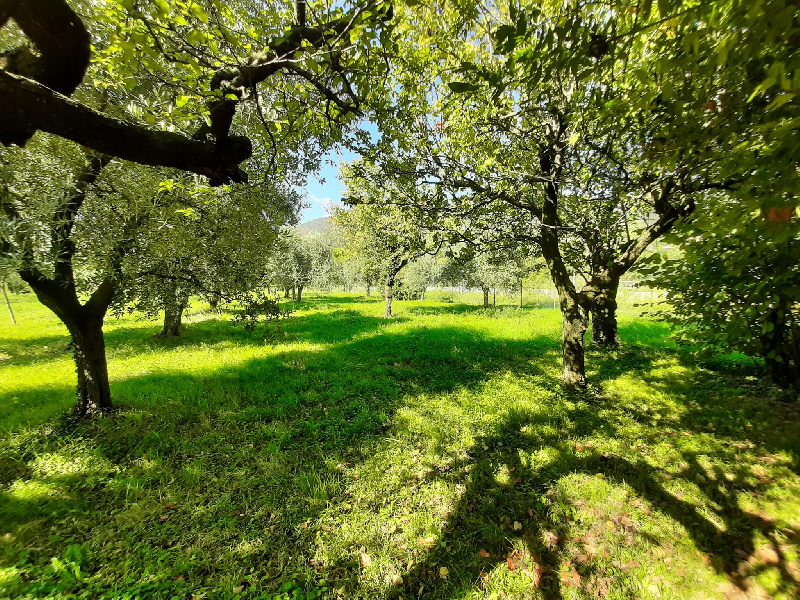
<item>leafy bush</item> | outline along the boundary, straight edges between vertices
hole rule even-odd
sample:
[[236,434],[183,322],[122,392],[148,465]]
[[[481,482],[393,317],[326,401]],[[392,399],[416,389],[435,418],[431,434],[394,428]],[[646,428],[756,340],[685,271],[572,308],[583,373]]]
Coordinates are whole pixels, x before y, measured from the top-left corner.
[[281,335],[280,321],[290,318],[294,310],[290,307],[282,307],[279,298],[270,296],[267,292],[246,293],[235,300],[241,310],[235,314],[232,320],[233,325],[242,325],[246,331],[254,331],[262,323],[265,329],[265,335]]
[[786,387],[800,384],[800,270],[796,267],[800,261],[800,229],[793,218],[784,223],[772,223],[769,219],[751,218],[748,226],[735,228],[705,227],[702,221],[693,224],[694,235],[683,241],[683,258],[665,261],[655,283],[668,289],[667,298],[672,310],[665,315],[677,328],[677,337],[684,341],[701,344],[708,349],[726,352],[734,351],[763,359],[766,369],[776,383]]

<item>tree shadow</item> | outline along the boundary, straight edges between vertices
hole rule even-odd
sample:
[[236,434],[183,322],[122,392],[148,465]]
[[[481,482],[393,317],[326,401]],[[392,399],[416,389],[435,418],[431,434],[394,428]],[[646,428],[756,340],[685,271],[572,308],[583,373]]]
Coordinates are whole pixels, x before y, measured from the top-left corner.
[[[644,456],[633,459],[568,442],[601,431],[614,431],[614,424],[599,416],[606,401],[591,395],[571,409],[553,436],[531,435],[525,431],[551,420],[549,415],[511,410],[494,435],[478,438],[467,457],[453,465],[449,482],[465,488],[442,529],[442,536],[413,568],[405,573],[403,593],[424,599],[460,597],[473,589],[489,589],[498,567],[525,580],[525,586],[550,599],[566,597],[565,588],[582,587],[594,595],[606,596],[612,581],[623,575],[626,565],[610,565],[597,550],[598,541],[590,536],[575,538],[568,521],[552,506],[576,503],[574,499],[557,498],[557,487],[560,479],[577,474],[599,478],[613,485],[629,487],[637,497],[635,503],[647,504],[680,525],[716,572],[727,576],[731,584],[744,591],[750,589],[750,579],[767,569],[777,568],[777,590],[790,595],[800,590],[800,572],[787,555],[786,546],[777,537],[787,537],[796,554],[800,547],[800,529],[790,527],[779,530],[777,520],[741,508],[738,494],[764,495],[771,481],[763,478],[754,480],[748,466],[736,467],[733,477],[716,466],[710,471],[700,465],[699,458],[717,458],[714,453],[681,453],[687,464],[679,477],[686,482],[702,481],[702,492],[706,500],[704,511],[664,487],[664,482],[676,478],[662,468],[651,466]],[[612,524],[628,537],[644,536],[636,522],[624,516]],[[527,459],[543,446],[550,449],[548,460],[540,464]],[[758,535],[767,539],[767,544],[755,547]],[[736,461],[735,451],[724,459]],[[583,550],[574,550],[574,543],[583,544]],[[442,477],[431,471],[429,478]],[[565,547],[573,541],[571,552]]]
[[[4,453],[13,460],[10,478],[31,480],[36,458],[58,453],[69,459],[71,440],[80,439],[110,475],[98,478],[95,471],[77,471],[68,477],[38,475],[44,496],[7,489],[0,490],[0,521],[12,538],[0,538],[0,555],[11,556],[20,543],[15,536],[41,534],[38,560],[44,560],[65,542],[41,542],[56,527],[64,527],[78,539],[87,539],[92,514],[108,527],[120,527],[120,541],[165,551],[189,545],[208,558],[165,569],[170,578],[165,592],[180,594],[226,575],[219,568],[232,562],[265,575],[258,584],[268,589],[281,581],[290,556],[312,556],[318,540],[307,524],[322,519],[331,506],[343,504],[353,480],[346,475],[388,442],[398,412],[414,399],[432,393],[476,390],[500,372],[512,378],[534,377],[566,407],[561,411],[508,409],[488,434],[478,435],[464,456],[455,456],[446,469],[428,471],[416,486],[442,481],[462,488],[444,524],[441,543],[422,550],[416,563],[404,573],[403,594],[427,598],[453,598],[492,584],[493,572],[505,569],[548,598],[561,598],[577,581],[601,593],[622,570],[587,549],[585,562],[573,560],[570,520],[563,518],[571,500],[552,495],[560,480],[570,475],[601,476],[610,484],[629,487],[650,506],[681,525],[717,571],[742,588],[763,562],[751,565],[759,534],[771,541],[782,586],[791,592],[798,584],[770,518],[741,509],[737,493],[764,494],[769,484],[740,467],[731,478],[704,467],[704,455],[741,463],[736,444],[749,442],[718,418],[717,430],[731,445],[703,452],[681,451],[686,467],[678,474],[651,465],[643,454],[607,454],[590,447],[579,450],[574,440],[597,435],[612,439],[620,434],[620,414],[637,422],[652,423],[655,411],[629,402],[621,408],[602,386],[624,375],[641,378],[656,391],[670,391],[686,408],[669,428],[701,436],[709,407],[699,401],[694,378],[657,370],[662,354],[629,348],[596,357],[601,385],[584,393],[562,394],[557,379],[558,340],[545,336],[523,341],[489,337],[464,327],[426,327],[393,331],[392,322],[341,309],[329,315],[301,317],[287,325],[286,335],[325,346],[314,348],[291,348],[202,376],[178,373],[134,377],[111,384],[123,410],[118,417],[59,428]],[[678,497],[665,486],[666,476],[692,483],[704,477],[705,509]],[[359,565],[336,561],[323,567],[338,585],[360,586]],[[645,536],[635,525],[617,521],[614,526],[627,537]],[[114,558],[101,550],[88,570]],[[643,438],[652,445],[669,435],[653,431]],[[786,447],[777,439],[763,438],[764,448]],[[232,538],[258,539],[244,550]],[[307,567],[310,582],[319,577],[316,566]],[[722,416],[726,400],[711,409]],[[443,444],[434,445],[436,452],[449,452]],[[158,489],[158,503],[148,494]],[[289,549],[278,558],[275,548]],[[108,523],[103,513],[116,512]],[[546,455],[531,460],[543,448]]]

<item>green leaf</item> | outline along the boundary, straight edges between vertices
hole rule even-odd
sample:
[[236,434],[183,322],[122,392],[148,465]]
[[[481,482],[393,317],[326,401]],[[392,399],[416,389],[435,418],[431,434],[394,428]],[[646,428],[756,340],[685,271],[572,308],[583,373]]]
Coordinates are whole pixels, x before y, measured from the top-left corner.
[[183,95],[176,97],[175,103],[178,108],[182,107],[188,103],[190,97]]
[[777,83],[777,79],[774,77],[767,77],[762,83],[758,85],[748,99],[748,102],[752,101],[758,94],[760,92],[766,91],[769,88]]
[[463,93],[475,91],[479,89],[477,85],[465,82],[450,82],[446,85],[455,93]]
[[208,14],[203,7],[196,3],[192,3],[190,6],[191,11],[195,16],[197,18],[204,23],[208,23]]
[[767,107],[767,110],[773,110],[778,108],[782,106],[793,99],[797,95],[794,93],[784,93],[775,98]]
[[671,0],[658,0],[658,4],[659,12],[662,18],[667,17],[671,11]]
[[170,11],[169,3],[165,0],[154,0],[154,4],[155,4],[158,10],[161,15],[168,15]]

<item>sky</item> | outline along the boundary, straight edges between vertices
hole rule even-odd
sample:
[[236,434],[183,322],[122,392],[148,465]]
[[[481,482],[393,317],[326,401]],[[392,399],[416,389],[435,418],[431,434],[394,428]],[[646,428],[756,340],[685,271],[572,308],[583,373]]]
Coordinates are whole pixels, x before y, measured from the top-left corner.
[[341,199],[344,188],[343,184],[338,180],[339,163],[353,160],[357,155],[346,150],[342,150],[338,152],[331,152],[325,157],[321,171],[315,176],[309,177],[306,189],[306,202],[309,206],[301,211],[300,223],[304,223],[319,218],[327,216],[326,207],[333,203],[338,203]]
[[[301,212],[300,222],[303,223],[329,215],[324,209],[332,203],[338,203],[341,199],[344,187],[338,179],[339,163],[353,161],[358,155],[341,147],[339,150],[330,152],[324,157],[321,172],[315,176],[309,177],[305,190],[306,194],[306,203],[310,205]],[[372,134],[373,142],[377,137],[377,128],[372,123],[366,123],[362,127]]]

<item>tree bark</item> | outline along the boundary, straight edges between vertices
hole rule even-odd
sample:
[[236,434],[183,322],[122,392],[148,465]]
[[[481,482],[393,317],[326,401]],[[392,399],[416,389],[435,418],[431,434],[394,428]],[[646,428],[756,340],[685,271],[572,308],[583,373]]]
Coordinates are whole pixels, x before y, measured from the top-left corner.
[[103,318],[81,318],[66,325],[72,336],[73,353],[76,366],[78,383],[76,404],[73,413],[75,417],[81,418],[111,411],[112,405],[103,331]]
[[180,337],[181,333],[182,319],[182,315],[188,299],[184,293],[180,290],[176,281],[172,280],[166,283],[166,288],[163,298],[163,305],[164,315],[163,326],[157,337],[164,339],[174,337]]
[[284,290],[284,298],[288,299],[290,296],[290,294],[289,287],[285,287]]
[[591,306],[592,342],[600,348],[614,348],[619,346],[619,340],[616,313],[617,309],[617,298],[619,283],[619,279],[617,278],[606,283],[593,298]]
[[490,289],[488,287],[484,287],[482,288],[483,294],[483,307],[488,309],[489,305],[489,293]]
[[371,284],[368,282],[366,285],[366,297],[370,297],[371,293]]
[[392,260],[389,265],[385,285],[385,308],[384,317],[388,319],[393,316],[392,309],[393,293],[397,275],[403,267],[407,264],[408,260],[406,259],[401,259],[399,260]]
[[217,296],[212,296],[209,300],[209,304],[210,310],[217,312],[218,312],[219,301],[219,297]]
[[156,336],[163,339],[181,336],[182,318],[182,314],[185,308],[184,304],[170,302],[165,305],[164,310],[164,318],[162,331]]
[[301,302],[302,300],[302,295],[304,287],[303,285],[298,285],[297,288],[296,298],[296,302]]
[[588,327],[588,317],[586,309],[570,294],[563,294],[560,298],[560,305],[563,318],[562,331],[562,348],[563,370],[562,380],[565,386],[571,388],[586,386],[585,369],[585,350],[584,337]]
[[105,279],[85,304],[81,305],[74,284],[74,280],[70,278],[65,285],[48,278],[36,270],[28,268],[20,271],[20,276],[30,285],[40,302],[51,310],[66,326],[72,338],[73,353],[78,379],[76,404],[73,410],[73,416],[80,418],[111,411],[113,407],[111,399],[104,340],[102,327],[105,314],[113,299],[117,289],[115,279]]

